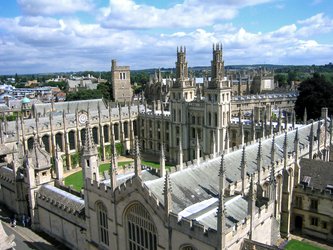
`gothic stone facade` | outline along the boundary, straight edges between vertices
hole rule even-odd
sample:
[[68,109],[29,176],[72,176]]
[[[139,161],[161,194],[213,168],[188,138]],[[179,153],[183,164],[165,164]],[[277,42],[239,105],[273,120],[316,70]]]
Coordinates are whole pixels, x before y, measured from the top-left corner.
[[[30,214],[33,228],[45,231],[74,249],[139,249],[240,249],[244,239],[272,245],[278,236],[288,237],[290,232],[293,188],[300,180],[300,168],[299,161],[303,156],[311,159],[315,156],[327,161],[330,157],[328,148],[332,143],[332,124],[328,125],[327,112],[323,113],[322,120],[293,129],[279,130],[258,140],[253,138],[246,145],[242,138],[240,147],[229,148],[228,125],[231,115],[230,83],[225,81],[221,46],[216,46],[213,51],[212,70],[214,76],[202,91],[196,88],[187,71],[186,50],[182,48],[177,53],[177,78],[172,86],[169,116],[163,108],[158,112],[154,109],[149,112],[147,106],[108,107],[104,109],[100,101],[44,106],[35,106],[32,113],[35,118],[13,122],[1,123],[0,170],[0,200],[19,215]],[[81,155],[81,166],[85,175],[84,196],[62,187],[63,160],[61,155],[70,149],[70,130],[77,136],[73,141]],[[145,150],[146,134],[155,140],[155,147],[160,143],[160,170],[157,176],[153,171],[142,170],[139,140]],[[115,143],[117,139],[134,152],[134,174],[116,177],[117,161],[115,153]],[[98,172],[97,142],[101,145],[103,157],[107,141],[110,146],[110,162],[109,178],[103,179]],[[166,172],[165,157],[172,159],[178,164]],[[48,150],[43,140],[44,133],[50,133]],[[51,171],[50,156],[54,157],[55,171]],[[156,133],[165,131],[159,135],[151,136],[149,131]],[[119,130],[111,129],[119,121]],[[134,140],[137,129],[139,138]],[[133,123],[138,115],[139,122]],[[57,133],[63,134],[58,140]],[[133,121],[124,126],[125,121]],[[115,131],[120,131],[117,138]]]

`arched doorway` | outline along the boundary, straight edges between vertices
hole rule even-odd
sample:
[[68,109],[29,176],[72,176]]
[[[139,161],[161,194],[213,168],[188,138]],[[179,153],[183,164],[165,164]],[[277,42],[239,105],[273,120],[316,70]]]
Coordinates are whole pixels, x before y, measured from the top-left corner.
[[76,147],[76,140],[75,131],[69,131],[68,135],[69,143],[69,148],[70,150],[74,150],[76,149],[75,145]]
[[295,218],[295,230],[301,231],[302,230],[303,222],[303,217],[299,215],[298,214]]
[[28,150],[32,150],[33,148],[34,141],[34,137],[31,137],[27,140]]
[[47,134],[43,136],[42,137],[42,141],[44,145],[46,151],[49,153],[51,152],[50,147],[50,142],[49,144],[50,140],[50,136]]
[[94,143],[97,145],[99,144],[98,127],[97,129],[97,127],[93,127],[92,130],[92,134]]

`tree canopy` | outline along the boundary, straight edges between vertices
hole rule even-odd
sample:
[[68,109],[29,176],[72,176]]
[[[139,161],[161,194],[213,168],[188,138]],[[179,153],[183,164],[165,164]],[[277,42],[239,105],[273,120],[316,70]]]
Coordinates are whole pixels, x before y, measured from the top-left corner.
[[320,118],[321,114],[321,107],[328,107],[329,115],[333,113],[333,83],[332,78],[328,78],[321,74],[315,73],[312,78],[307,79],[300,84],[299,91],[299,95],[295,104],[295,108],[296,114],[299,119],[303,119],[304,110],[306,107],[307,111],[307,119],[315,119]]
[[76,92],[72,92],[67,94],[66,99],[66,101],[85,100],[94,99],[97,99],[102,98],[103,94],[98,90],[81,89]]

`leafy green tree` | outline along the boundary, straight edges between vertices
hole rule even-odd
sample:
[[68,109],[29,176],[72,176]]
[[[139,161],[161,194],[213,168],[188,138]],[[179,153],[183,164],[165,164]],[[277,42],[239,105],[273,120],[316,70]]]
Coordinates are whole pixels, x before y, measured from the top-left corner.
[[281,74],[276,74],[274,77],[274,81],[277,82],[278,82],[279,86],[280,87],[284,87],[288,84],[288,80],[286,74],[279,73]]
[[66,97],[66,101],[85,100],[94,99],[98,99],[103,97],[103,94],[98,90],[81,89],[76,92],[68,93]]
[[143,71],[140,71],[136,72],[131,72],[131,82],[132,84],[137,83],[137,84],[143,86],[141,85],[145,85],[148,81],[149,83],[149,74],[147,72]]
[[106,83],[99,83],[97,86],[97,90],[101,92],[104,99],[109,100],[113,99],[112,98],[112,88],[111,83],[110,85],[107,81]]
[[320,118],[321,112],[321,107],[327,107],[329,111],[329,115],[333,113],[333,81],[328,79],[322,75],[315,73],[312,78],[307,79],[300,84],[299,91],[299,95],[295,104],[295,108],[296,114],[299,119],[303,119],[304,110],[306,107],[307,111],[307,115],[308,119],[315,119]]

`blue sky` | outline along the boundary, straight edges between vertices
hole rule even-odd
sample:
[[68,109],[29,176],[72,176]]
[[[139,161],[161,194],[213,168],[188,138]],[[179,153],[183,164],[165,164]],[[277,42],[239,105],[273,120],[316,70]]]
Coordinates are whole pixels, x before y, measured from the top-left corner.
[[165,67],[174,67],[176,58],[176,48],[181,45],[187,47],[187,58],[189,66],[210,65],[212,43],[223,43],[225,65],[269,63],[276,64],[296,64],[300,65],[325,64],[333,61],[333,0],[59,0],[55,1],[45,0],[0,1],[0,74],[61,72],[59,71],[109,70],[111,59],[117,59],[119,64],[128,65],[133,69]]

